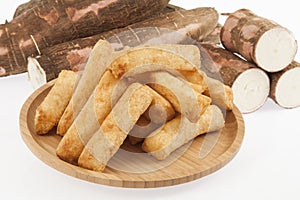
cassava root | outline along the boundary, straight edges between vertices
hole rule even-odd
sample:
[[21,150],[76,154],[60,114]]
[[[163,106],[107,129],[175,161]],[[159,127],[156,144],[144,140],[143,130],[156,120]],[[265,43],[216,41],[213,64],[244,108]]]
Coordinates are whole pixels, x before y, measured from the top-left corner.
[[192,38],[202,40],[214,30],[217,25],[218,19],[218,14],[216,10],[212,8],[197,8],[192,10],[183,10],[162,14],[158,17],[134,24],[121,29],[117,29],[90,37],[78,39],[68,42],[56,45],[42,50],[42,55],[35,58],[29,58],[28,67],[30,69],[38,68],[45,74],[45,78],[41,77],[44,74],[37,74],[35,69],[32,74],[28,69],[31,79],[41,79],[39,84],[43,84],[57,77],[60,71],[64,69],[69,69],[76,71],[83,69],[87,59],[95,43],[100,39],[107,39],[118,49],[128,46],[137,46],[146,43],[186,43],[186,36],[191,36]]
[[276,72],[281,70],[288,66],[293,61],[297,51],[297,43],[293,35],[289,30],[270,20],[261,17],[246,9],[240,9],[235,12],[230,14],[225,23],[221,31],[221,40],[223,45],[230,51],[238,53],[250,62],[253,62],[263,69],[268,72]]
[[269,83],[269,79],[266,73],[255,65],[244,60],[224,49],[215,45],[202,44],[201,48],[202,60],[202,69],[208,74],[212,76],[215,74],[219,74],[224,84],[230,86],[233,92],[234,100],[235,105],[240,109],[242,113],[247,113],[252,112],[256,110],[262,106],[266,100],[268,96],[270,88]]
[[300,65],[297,61],[293,61],[288,67],[283,70],[279,72],[273,73],[269,73],[269,76],[271,80],[271,84],[270,97],[271,98],[279,105],[284,108],[294,108],[300,106],[300,83],[299,79],[300,75]]
[[169,0],[147,0],[143,1],[137,0],[129,0],[125,3],[121,0],[95,0],[73,1],[77,3],[72,3],[68,0],[62,0],[58,1],[50,1],[32,8],[17,17],[10,22],[0,25],[0,58],[1,76],[4,76],[21,73],[26,71],[27,57],[31,56],[35,57],[41,54],[45,48],[58,44],[79,38],[91,36],[97,34],[117,28],[120,28],[136,22],[144,20],[158,13],[167,6]]

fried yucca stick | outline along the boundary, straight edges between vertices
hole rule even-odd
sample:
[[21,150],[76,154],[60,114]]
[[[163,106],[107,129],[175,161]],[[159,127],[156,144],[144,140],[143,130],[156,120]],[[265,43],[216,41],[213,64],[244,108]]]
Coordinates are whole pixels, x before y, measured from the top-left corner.
[[97,131],[104,120],[110,112],[112,108],[112,94],[115,87],[118,81],[112,75],[110,71],[106,71],[100,81],[94,92],[91,96],[88,101],[71,126],[65,135],[60,142],[57,148],[56,153],[60,158],[70,163],[76,163],[84,147],[92,136]]
[[116,58],[112,63],[110,67],[114,76],[117,78],[120,78],[133,68],[145,65],[152,64],[160,64],[175,70],[188,71],[196,71],[196,66],[191,63],[177,53],[175,53],[169,50],[162,49],[161,47],[149,46],[143,46],[139,47],[131,48],[125,51],[118,56]]
[[169,44],[153,44],[155,45],[151,45],[151,47],[160,48],[165,50],[170,51],[181,56],[197,67],[200,67],[201,65],[200,53],[199,48],[193,45],[187,45]]
[[130,132],[128,136],[131,143],[132,144],[134,145],[142,141],[149,134],[159,127],[164,124],[168,121],[174,118],[175,114],[175,111],[172,106],[171,103],[155,91],[152,88],[148,87],[151,93],[153,100],[150,106],[140,118],[137,122],[137,123]]
[[131,144],[134,145],[141,142],[151,133],[163,125],[161,124],[157,124],[152,122],[147,119],[142,115],[139,119],[136,124],[133,128],[128,135],[128,138]]
[[152,96],[150,91],[147,87],[149,86],[144,86],[138,83],[134,83],[128,87],[128,88],[116,104],[111,112],[104,121],[100,128],[93,136],[89,141],[85,147],[79,158],[78,162],[79,166],[89,169],[97,171],[103,171],[105,168],[107,163],[110,159],[117,151],[123,142],[126,138],[128,133],[133,127],[140,117],[146,110],[152,102]]
[[175,115],[175,111],[173,108],[173,107],[169,101],[168,101],[154,90],[153,89],[149,87],[149,89],[151,92],[153,99],[153,100],[150,107],[148,108],[144,114],[144,117],[154,123],[158,124],[162,124],[172,119]]
[[199,135],[203,134],[207,132],[215,131],[221,129],[224,125],[224,121],[222,113],[220,109],[214,105],[210,105],[206,110],[201,116],[198,122],[194,123],[190,122],[187,118],[181,115],[178,116],[166,124],[160,129],[154,132],[145,139],[142,146],[143,150],[150,153],[153,156],[159,160],[163,160],[174,151],[178,148],[190,141]]
[[74,91],[75,85],[76,85],[77,75],[74,71],[64,70],[60,72],[60,73],[54,85],[46,97],[43,101],[38,107],[36,111],[35,118],[35,129],[36,133],[41,134],[45,134],[49,132],[54,126],[56,126],[69,102]]
[[[149,65],[158,65],[162,66],[166,69],[175,70],[183,75],[185,79],[193,83],[196,83],[204,86],[205,82],[204,78],[205,74],[198,70],[199,66],[197,66],[198,62],[193,63],[182,56],[187,55],[187,52],[192,52],[192,54],[195,54],[194,57],[198,58],[200,54],[198,48],[192,45],[188,45],[181,47],[183,45],[174,45],[173,51],[169,46],[164,49],[163,47],[164,45],[158,46],[145,46],[132,48],[125,51],[116,57],[109,67],[116,78],[119,78],[125,75],[131,70],[138,67]],[[190,54],[189,59],[196,60]],[[188,49],[192,49],[192,51],[187,51]]]
[[167,72],[154,72],[149,74],[152,83],[149,84],[151,88],[152,88],[169,101],[173,106],[176,111],[181,113],[192,122],[198,121],[202,112],[210,105],[211,99],[208,97],[199,93],[191,87],[189,83],[172,75]]
[[208,87],[206,91],[204,91],[204,94],[212,98],[212,103],[220,107],[221,109],[232,110],[234,106],[233,99],[234,98],[233,95],[232,89],[228,86],[224,84],[220,81],[209,77],[206,77]]
[[90,55],[80,80],[73,95],[71,100],[62,116],[57,128],[57,134],[61,135],[63,136],[71,125],[76,117],[83,107],[88,100],[90,96],[99,82],[102,76],[106,70],[113,57],[113,48],[110,43],[104,40],[99,40],[94,47]]

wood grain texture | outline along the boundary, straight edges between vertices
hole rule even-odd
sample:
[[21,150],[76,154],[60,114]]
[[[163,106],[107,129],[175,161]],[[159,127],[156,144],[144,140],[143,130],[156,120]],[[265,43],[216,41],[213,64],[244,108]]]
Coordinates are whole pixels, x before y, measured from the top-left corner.
[[[244,135],[244,122],[241,114],[236,107],[231,111],[226,113],[226,125],[219,134],[213,133],[198,137],[187,146],[176,151],[172,154],[178,154],[178,158],[162,168],[143,173],[136,173],[123,171],[116,168],[110,167],[118,164],[126,162],[125,158],[121,155],[123,150],[138,152],[140,151],[139,146],[131,146],[127,139],[121,147],[123,149],[118,151],[110,164],[103,173],[87,170],[60,160],[55,154],[55,150],[61,138],[61,137],[55,134],[55,130],[44,136],[37,135],[34,130],[34,117],[36,108],[46,96],[53,85],[55,81],[51,81],[34,92],[27,100],[24,104],[20,113],[20,127],[22,138],[29,148],[37,157],[48,165],[62,172],[71,176],[91,182],[101,184],[120,187],[137,188],[146,188],[161,187],[175,185],[195,180],[210,174],[218,170],[232,160],[237,153],[241,145]],[[208,136],[214,136],[213,134],[217,135],[217,141],[206,156],[200,158],[201,153],[213,137],[205,137]],[[137,160],[135,167],[138,169],[142,162],[148,162],[147,158],[146,160]],[[161,162],[155,160],[154,164],[159,166]],[[132,160],[130,164],[135,165]],[[143,163],[149,165],[154,163]]]

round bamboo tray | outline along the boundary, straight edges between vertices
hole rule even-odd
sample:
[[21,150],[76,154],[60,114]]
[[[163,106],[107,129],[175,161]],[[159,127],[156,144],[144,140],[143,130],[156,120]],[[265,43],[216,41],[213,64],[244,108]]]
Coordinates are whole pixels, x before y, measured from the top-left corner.
[[[55,82],[51,81],[37,90],[27,99],[22,108],[20,114],[20,129],[23,140],[32,152],[43,162],[59,171],[74,177],[95,183],[113,186],[133,188],[148,188],[168,186],[179,184],[195,180],[210,174],[220,169],[233,159],[240,147],[244,136],[244,122],[240,112],[235,106],[233,110],[226,113],[226,120],[225,127],[219,132],[206,134],[198,137],[188,144],[181,148],[175,151],[172,155],[177,155],[177,159],[174,159],[168,163],[164,162],[160,165],[160,161],[153,159],[128,159],[122,155],[121,151],[117,152],[106,168],[102,173],[84,169],[63,161],[56,156],[55,151],[61,137],[55,134],[55,129],[43,136],[37,135],[34,130],[34,121],[35,111],[38,106],[43,100]],[[121,148],[127,151],[137,152],[138,146],[131,146],[128,142],[124,142]],[[121,168],[111,166],[132,166],[125,170]],[[152,170],[143,170],[145,166],[153,166]],[[136,171],[130,171],[133,167]],[[145,157],[150,156],[144,153]]]

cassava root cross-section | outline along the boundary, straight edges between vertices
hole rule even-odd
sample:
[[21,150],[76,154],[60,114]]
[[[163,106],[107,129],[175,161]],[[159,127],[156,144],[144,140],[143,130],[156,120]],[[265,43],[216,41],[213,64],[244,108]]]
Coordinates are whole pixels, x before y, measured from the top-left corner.
[[223,82],[227,85],[231,87],[233,92],[235,105],[239,108],[242,113],[247,113],[252,112],[256,110],[262,106],[265,102],[268,96],[270,88],[269,79],[266,73],[262,70],[258,68],[253,64],[245,61],[228,51],[222,48],[215,45],[202,44],[201,50],[202,58],[202,69],[213,76],[213,72],[214,73],[220,74]]
[[221,31],[221,40],[223,45],[230,51],[238,53],[248,60],[253,62],[266,71],[271,72],[276,72],[281,70],[288,66],[293,61],[297,51],[297,43],[293,35],[289,30],[270,20],[258,16],[249,10],[245,9],[241,9],[229,15]]
[[273,73],[269,73],[269,76],[271,80],[271,84],[270,97],[279,105],[285,108],[294,108],[300,106],[300,78],[299,80],[300,74],[300,65],[297,61],[293,61],[287,68],[279,72]]

